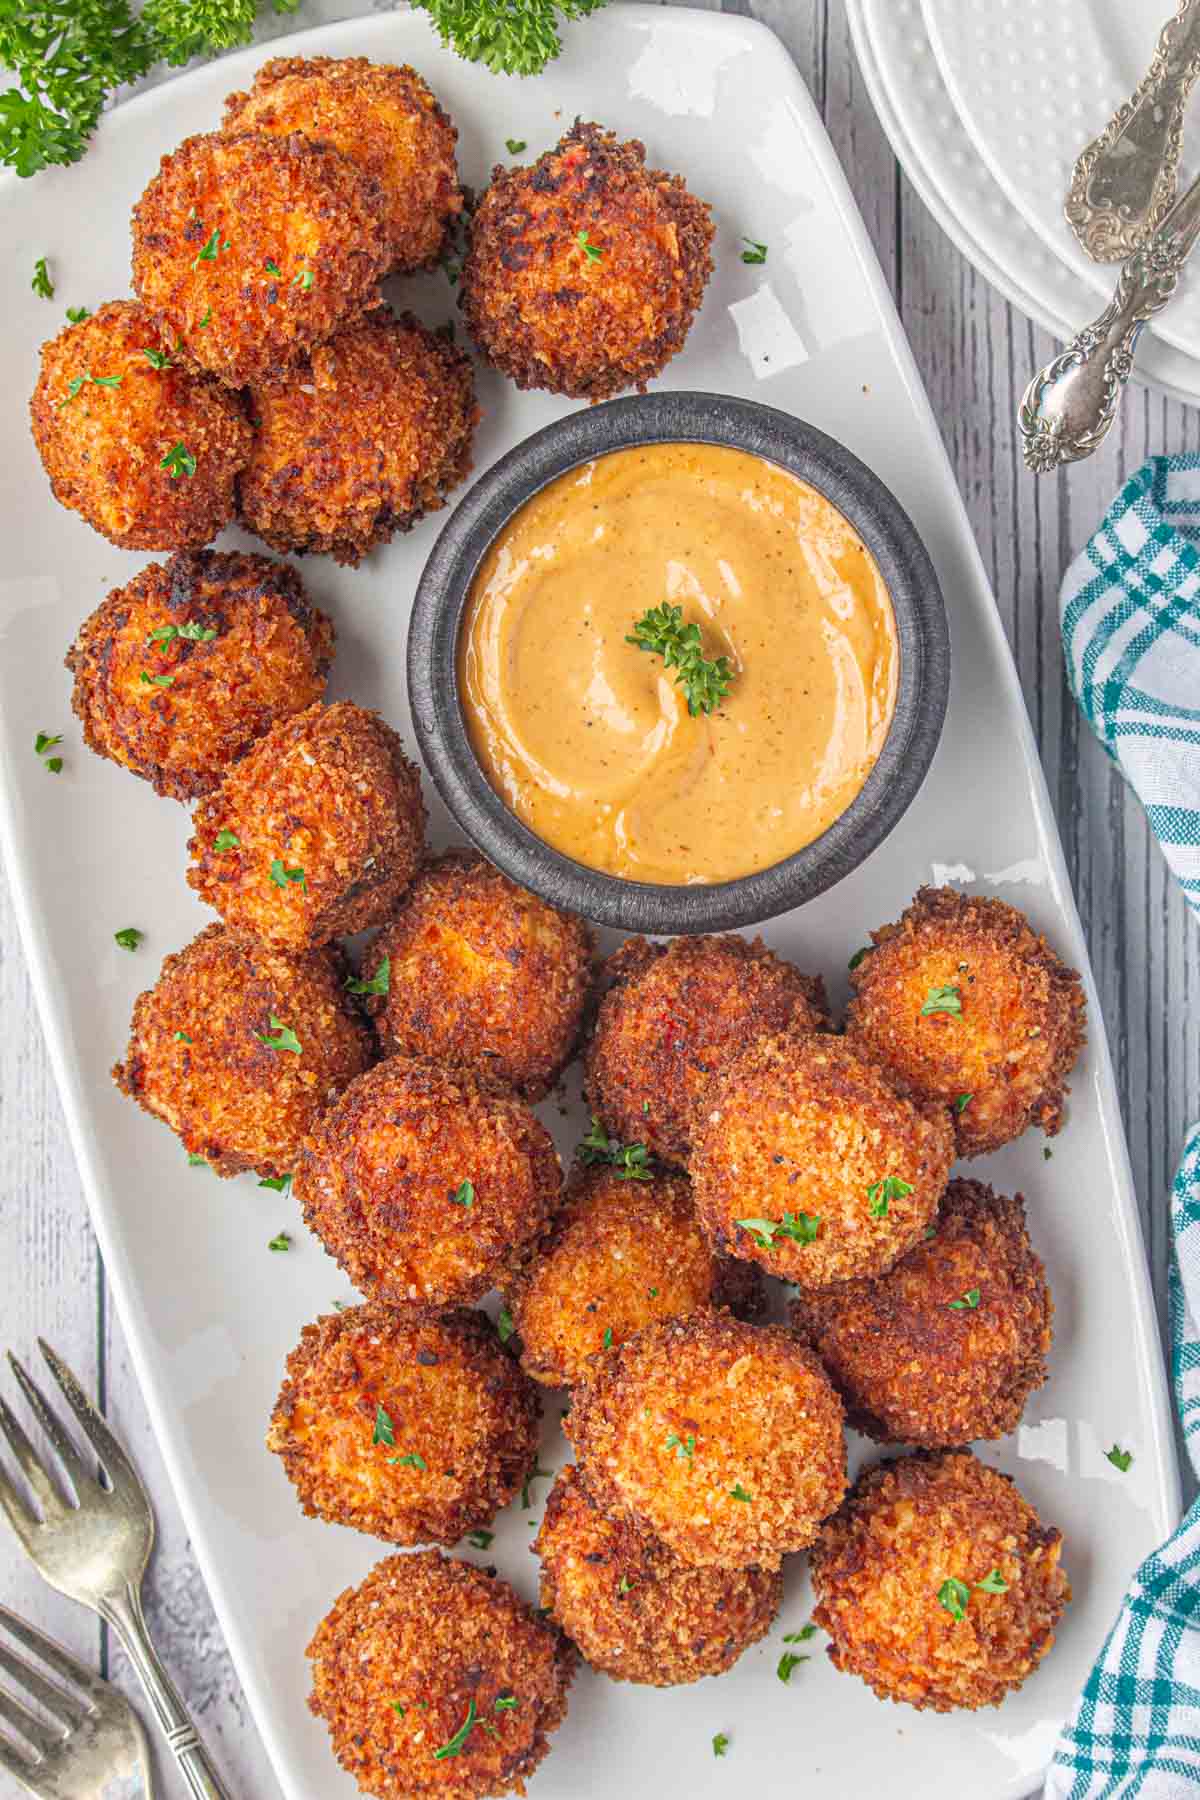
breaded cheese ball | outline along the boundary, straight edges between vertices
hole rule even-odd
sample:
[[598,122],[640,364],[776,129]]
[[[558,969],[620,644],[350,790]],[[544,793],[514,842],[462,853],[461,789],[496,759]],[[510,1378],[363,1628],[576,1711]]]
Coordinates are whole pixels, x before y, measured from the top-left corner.
[[379,303],[379,280],[391,261],[385,197],[381,185],[341,151],[296,133],[279,137],[261,130],[191,136],[165,157],[134,209],[132,278],[135,292],[173,355],[237,388],[282,373],[307,351]]
[[860,1053],[880,1063],[902,1090],[921,1100],[935,1100],[952,1108],[959,1157],[995,1150],[1035,1124],[1052,1137],[1061,1128],[1066,1080],[1086,1040],[1086,1005],[1080,976],[1059,959],[1018,910],[997,899],[977,898],[950,888],[925,887],[899,921],[872,934],[875,947],[862,956],[851,975],[857,991],[849,1006],[845,1031]]
[[547,1234],[528,1250],[508,1291],[509,1307],[521,1345],[521,1364],[534,1379],[548,1386],[572,1385],[588,1378],[591,1357],[617,1347],[654,1320],[686,1315],[708,1306],[727,1304],[741,1312],[758,1311],[762,1296],[756,1269],[714,1256],[697,1222],[686,1176],[662,1171],[646,1181],[623,1178],[614,1167],[576,1165]]
[[715,1076],[698,1113],[690,1169],[698,1218],[719,1252],[753,1260],[773,1274],[806,1289],[883,1273],[921,1239],[936,1215],[953,1160],[953,1131],[944,1106],[904,1099],[878,1067],[864,1061],[839,1038],[790,1032],[754,1041]]
[[363,960],[363,978],[385,988],[367,1001],[386,1048],[489,1074],[534,1103],[548,1093],[574,1051],[591,979],[592,934],[584,922],[527,892],[473,852],[456,848],[427,863]]
[[779,1571],[688,1567],[653,1535],[625,1521],[610,1518],[591,1501],[574,1465],[561,1469],[547,1499],[543,1520],[533,1548],[541,1560],[540,1603],[595,1669],[615,1679],[661,1687],[685,1684],[729,1670],[747,1648],[767,1634],[781,1604],[783,1585]]
[[361,1293],[391,1305],[415,1302],[436,1306],[477,1301],[501,1280],[511,1258],[542,1230],[558,1198],[562,1174],[550,1135],[521,1100],[466,1073],[394,1055],[353,1085],[315,1126],[296,1165],[295,1188],[307,1221]]
[[879,1697],[941,1712],[995,1705],[1024,1682],[1053,1645],[1057,1624],[1071,1596],[1061,1561],[1061,1532],[1044,1525],[1010,1479],[963,1450],[916,1454],[876,1465],[861,1475],[842,1509],[824,1527],[811,1555],[816,1623],[830,1634],[829,1657],[836,1667],[861,1677]]
[[250,455],[252,432],[237,396],[191,371],[163,349],[153,318],[131,301],[113,301],[79,323],[69,325],[42,346],[40,372],[30,404],[32,433],[55,498],[118,547],[128,550],[168,551],[202,547],[232,521],[236,512],[235,481]]
[[588,1493],[604,1512],[656,1534],[679,1559],[690,1566],[778,1569],[783,1554],[804,1548],[841,1500],[847,1483],[842,1404],[814,1354],[788,1328],[745,1324],[726,1312],[704,1311],[651,1324],[598,1363],[590,1380],[576,1389],[562,1427],[574,1447]]
[[337,1761],[375,1800],[476,1800],[526,1791],[524,1783],[546,1756],[549,1736],[565,1718],[568,1688],[575,1669],[575,1652],[557,1630],[525,1604],[505,1581],[479,1567],[427,1551],[384,1558],[357,1587],[346,1589],[318,1627],[306,1651],[313,1669],[309,1710],[325,1721]]
[[434,267],[446,241],[448,226],[464,206],[455,161],[457,131],[425,82],[411,67],[372,63],[368,58],[282,57],[269,60],[256,71],[251,91],[231,94],[225,102],[225,131],[253,130],[286,136],[294,132],[335,147],[373,177],[383,190],[391,272]]
[[932,1237],[917,1244],[883,1276],[798,1295],[791,1304],[791,1321],[816,1351],[843,1398],[853,1427],[880,1441],[950,1448],[979,1439],[996,1439],[1017,1428],[1029,1395],[1046,1380],[1053,1306],[1043,1266],[1026,1234],[1023,1198],[999,1195],[983,1183],[957,1178],[948,1185]]
[[472,221],[470,249],[461,274],[461,307],[470,330],[486,358],[521,389],[537,388],[598,401],[635,385],[641,392],[683,346],[712,269],[710,250],[714,230],[708,205],[691,195],[681,177],[645,167],[645,147],[635,139],[624,143],[602,126],[579,122],[530,168],[496,166]]
[[250,388],[255,435],[239,486],[242,523],[266,542],[281,551],[330,553],[339,563],[357,565],[371,549],[446,505],[446,494],[463,480],[472,466],[472,443],[477,414],[471,361],[443,334],[429,331],[407,313],[398,319],[384,314],[347,327],[278,379]]
[[321,699],[334,652],[334,628],[329,618],[309,601],[295,569],[262,556],[206,550],[180,553],[165,564],[151,562],[122,587],[113,589],[82,625],[65,663],[75,676],[72,703],[90,748],[152,783],[156,792],[187,802],[213,791],[232,764],[275,724]]
[[118,1087],[175,1132],[190,1155],[202,1157],[223,1178],[251,1170],[277,1179],[293,1171],[304,1138],[344,1088],[370,1065],[374,1046],[372,1030],[345,992],[345,964],[331,948],[300,955],[286,953],[213,924],[181,951],[166,957],[156,985],[136,1000],[126,1058],[111,1071]]
[[465,1310],[437,1314],[368,1303],[325,1316],[303,1329],[300,1342],[287,1358],[286,1375],[272,1417],[266,1446],[280,1457],[305,1513],[403,1545],[427,1542],[454,1546],[468,1530],[486,1525],[512,1500],[536,1460],[540,1408],[536,1390],[498,1339],[486,1314]]
[[697,935],[655,944],[639,937],[628,938],[603,966],[600,983],[604,993],[586,1056],[585,1088],[589,1104],[613,1135],[625,1142],[644,1142],[653,1155],[671,1164],[686,1164],[691,1149],[693,1114],[712,1076],[754,1038],[791,1028],[818,1031],[829,1023],[823,983],[774,955],[758,938],[752,942],[736,935]]
[[382,922],[412,880],[423,854],[425,817],[418,771],[405,755],[398,735],[376,714],[347,701],[316,705],[277,724],[230,769],[221,786],[201,801],[195,813],[188,883],[233,928],[293,949],[313,947]]

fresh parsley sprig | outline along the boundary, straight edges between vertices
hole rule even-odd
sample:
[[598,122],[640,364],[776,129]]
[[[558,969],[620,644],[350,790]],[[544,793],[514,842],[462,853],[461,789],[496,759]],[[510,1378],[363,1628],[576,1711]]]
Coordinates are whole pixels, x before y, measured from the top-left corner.
[[429,16],[442,41],[467,60],[484,63],[492,72],[534,76],[559,55],[562,45],[557,28],[560,21],[576,20],[595,12],[606,0],[414,0]]
[[654,1179],[654,1171],[647,1146],[640,1142],[624,1144],[610,1136],[600,1119],[592,1114],[590,1130],[580,1145],[577,1153],[579,1161],[587,1165],[605,1164],[611,1167],[616,1178],[621,1180],[650,1181]]
[[700,628],[695,622],[684,625],[682,607],[665,602],[659,606],[649,609],[635,622],[634,633],[626,638],[627,642],[648,653],[661,656],[666,667],[677,669],[676,684],[683,687],[690,715],[709,714],[728,695],[734,672],[725,656],[705,659]]

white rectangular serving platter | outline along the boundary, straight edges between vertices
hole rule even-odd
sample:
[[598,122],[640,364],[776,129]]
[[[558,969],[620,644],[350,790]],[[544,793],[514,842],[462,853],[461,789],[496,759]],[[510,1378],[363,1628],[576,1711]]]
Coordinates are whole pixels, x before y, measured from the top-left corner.
[[[61,326],[65,304],[94,306],[128,291],[128,211],[164,153],[186,134],[216,127],[224,94],[250,83],[261,49],[198,70],[110,114],[78,167],[0,183],[3,307],[0,485],[0,823],[45,1030],[97,1233],[169,1471],[241,1677],[288,1800],[352,1795],[307,1707],[306,1640],[333,1598],[386,1551],[371,1539],[301,1517],[280,1468],[261,1443],[285,1357],[305,1322],[351,1294],[337,1269],[300,1225],[292,1200],[189,1167],[176,1139],[117,1094],[109,1081],[136,994],[209,918],[184,884],[187,811],[82,748],[61,660],[83,616],[147,559],[115,550],[51,500],[24,413],[41,341]],[[1034,744],[1004,635],[927,400],[861,220],[815,108],[791,61],[768,30],[740,18],[619,5],[568,31],[566,53],[537,80],[502,80],[441,50],[422,15],[385,14],[295,36],[286,50],[413,62],[456,118],[464,179],[481,187],[509,136],[527,139],[531,159],[580,114],[645,141],[651,164],[679,171],[715,209],[717,265],[700,318],[664,383],[747,395],[806,418],[845,442],[889,484],[912,515],[936,563],[950,614],[955,674],[945,735],[925,788],[890,840],[833,892],[763,929],[773,947],[825,976],[840,1003],[847,956],[926,881],[952,882],[1017,903],[1068,959],[1086,971],[1086,953]],[[579,1673],[568,1718],[532,1788],[539,1800],[650,1800],[662,1793],[837,1796],[943,1791],[949,1770],[959,1800],[1014,1800],[1036,1785],[1055,1735],[1117,1610],[1130,1570],[1176,1523],[1180,1497],[1165,1382],[1118,1104],[1091,977],[1091,1034],[1051,1162],[1033,1135],[969,1170],[1027,1198],[1033,1240],[1047,1263],[1057,1309],[1051,1377],[1014,1438],[981,1448],[1063,1532],[1075,1597],[1048,1662],[1002,1709],[942,1717],[884,1704],[817,1654],[783,1685],[774,1676],[782,1638],[809,1615],[804,1559],[792,1559],[787,1600],[776,1630],[725,1678],[662,1693]],[[441,523],[435,516],[352,572],[312,558],[302,576],[339,626],[332,692],[380,709],[412,745],[403,652],[411,593]],[[570,403],[517,391],[482,369],[478,470]],[[547,1484],[531,1510],[509,1509],[488,1557],[532,1600],[538,1572],[528,1549]],[[397,284],[397,297],[434,325],[453,316],[455,295],[440,272]],[[65,732],[63,773],[49,776],[32,749],[36,731]],[[53,306],[29,292],[36,256],[49,256],[59,287]],[[565,1150],[581,1135],[582,1111],[543,1108]],[[551,1405],[541,1463],[556,1468],[567,1458]],[[741,263],[742,234],[770,245],[764,267]],[[1124,1476],[1103,1458],[1114,1439],[1135,1453]],[[266,1242],[283,1226],[296,1236],[289,1256],[269,1255]],[[128,924],[148,934],[133,956],[112,940]],[[454,837],[430,790],[435,841]],[[722,1762],[710,1750],[716,1731],[732,1739]]]

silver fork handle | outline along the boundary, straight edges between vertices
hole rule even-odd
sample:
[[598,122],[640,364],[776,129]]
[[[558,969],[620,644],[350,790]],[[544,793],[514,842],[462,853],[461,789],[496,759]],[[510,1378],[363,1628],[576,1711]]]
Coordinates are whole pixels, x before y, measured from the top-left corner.
[[159,1726],[195,1800],[233,1800],[208,1755],[185,1706],[151,1642],[138,1591],[128,1584],[119,1594],[107,1598],[98,1608],[102,1618],[114,1628],[140,1679],[153,1708]]

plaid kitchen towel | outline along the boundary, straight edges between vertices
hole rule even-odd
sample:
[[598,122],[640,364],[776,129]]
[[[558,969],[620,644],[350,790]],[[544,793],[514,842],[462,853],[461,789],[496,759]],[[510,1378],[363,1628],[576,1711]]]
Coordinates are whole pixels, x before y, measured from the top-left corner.
[[[1152,458],[1126,483],[1096,533],[1063,578],[1061,614],[1068,671],[1074,692],[1087,718],[1134,788],[1192,907],[1200,903],[1200,455]],[[1170,1539],[1135,1571],[1127,1598],[1055,1750],[1045,1789],[1046,1800],[1107,1800],[1139,1795],[1144,1800],[1195,1800],[1200,1793],[1200,1499]],[[1173,1253],[1169,1279],[1172,1379],[1190,1458],[1200,1476],[1200,1132],[1192,1128],[1172,1192]]]

